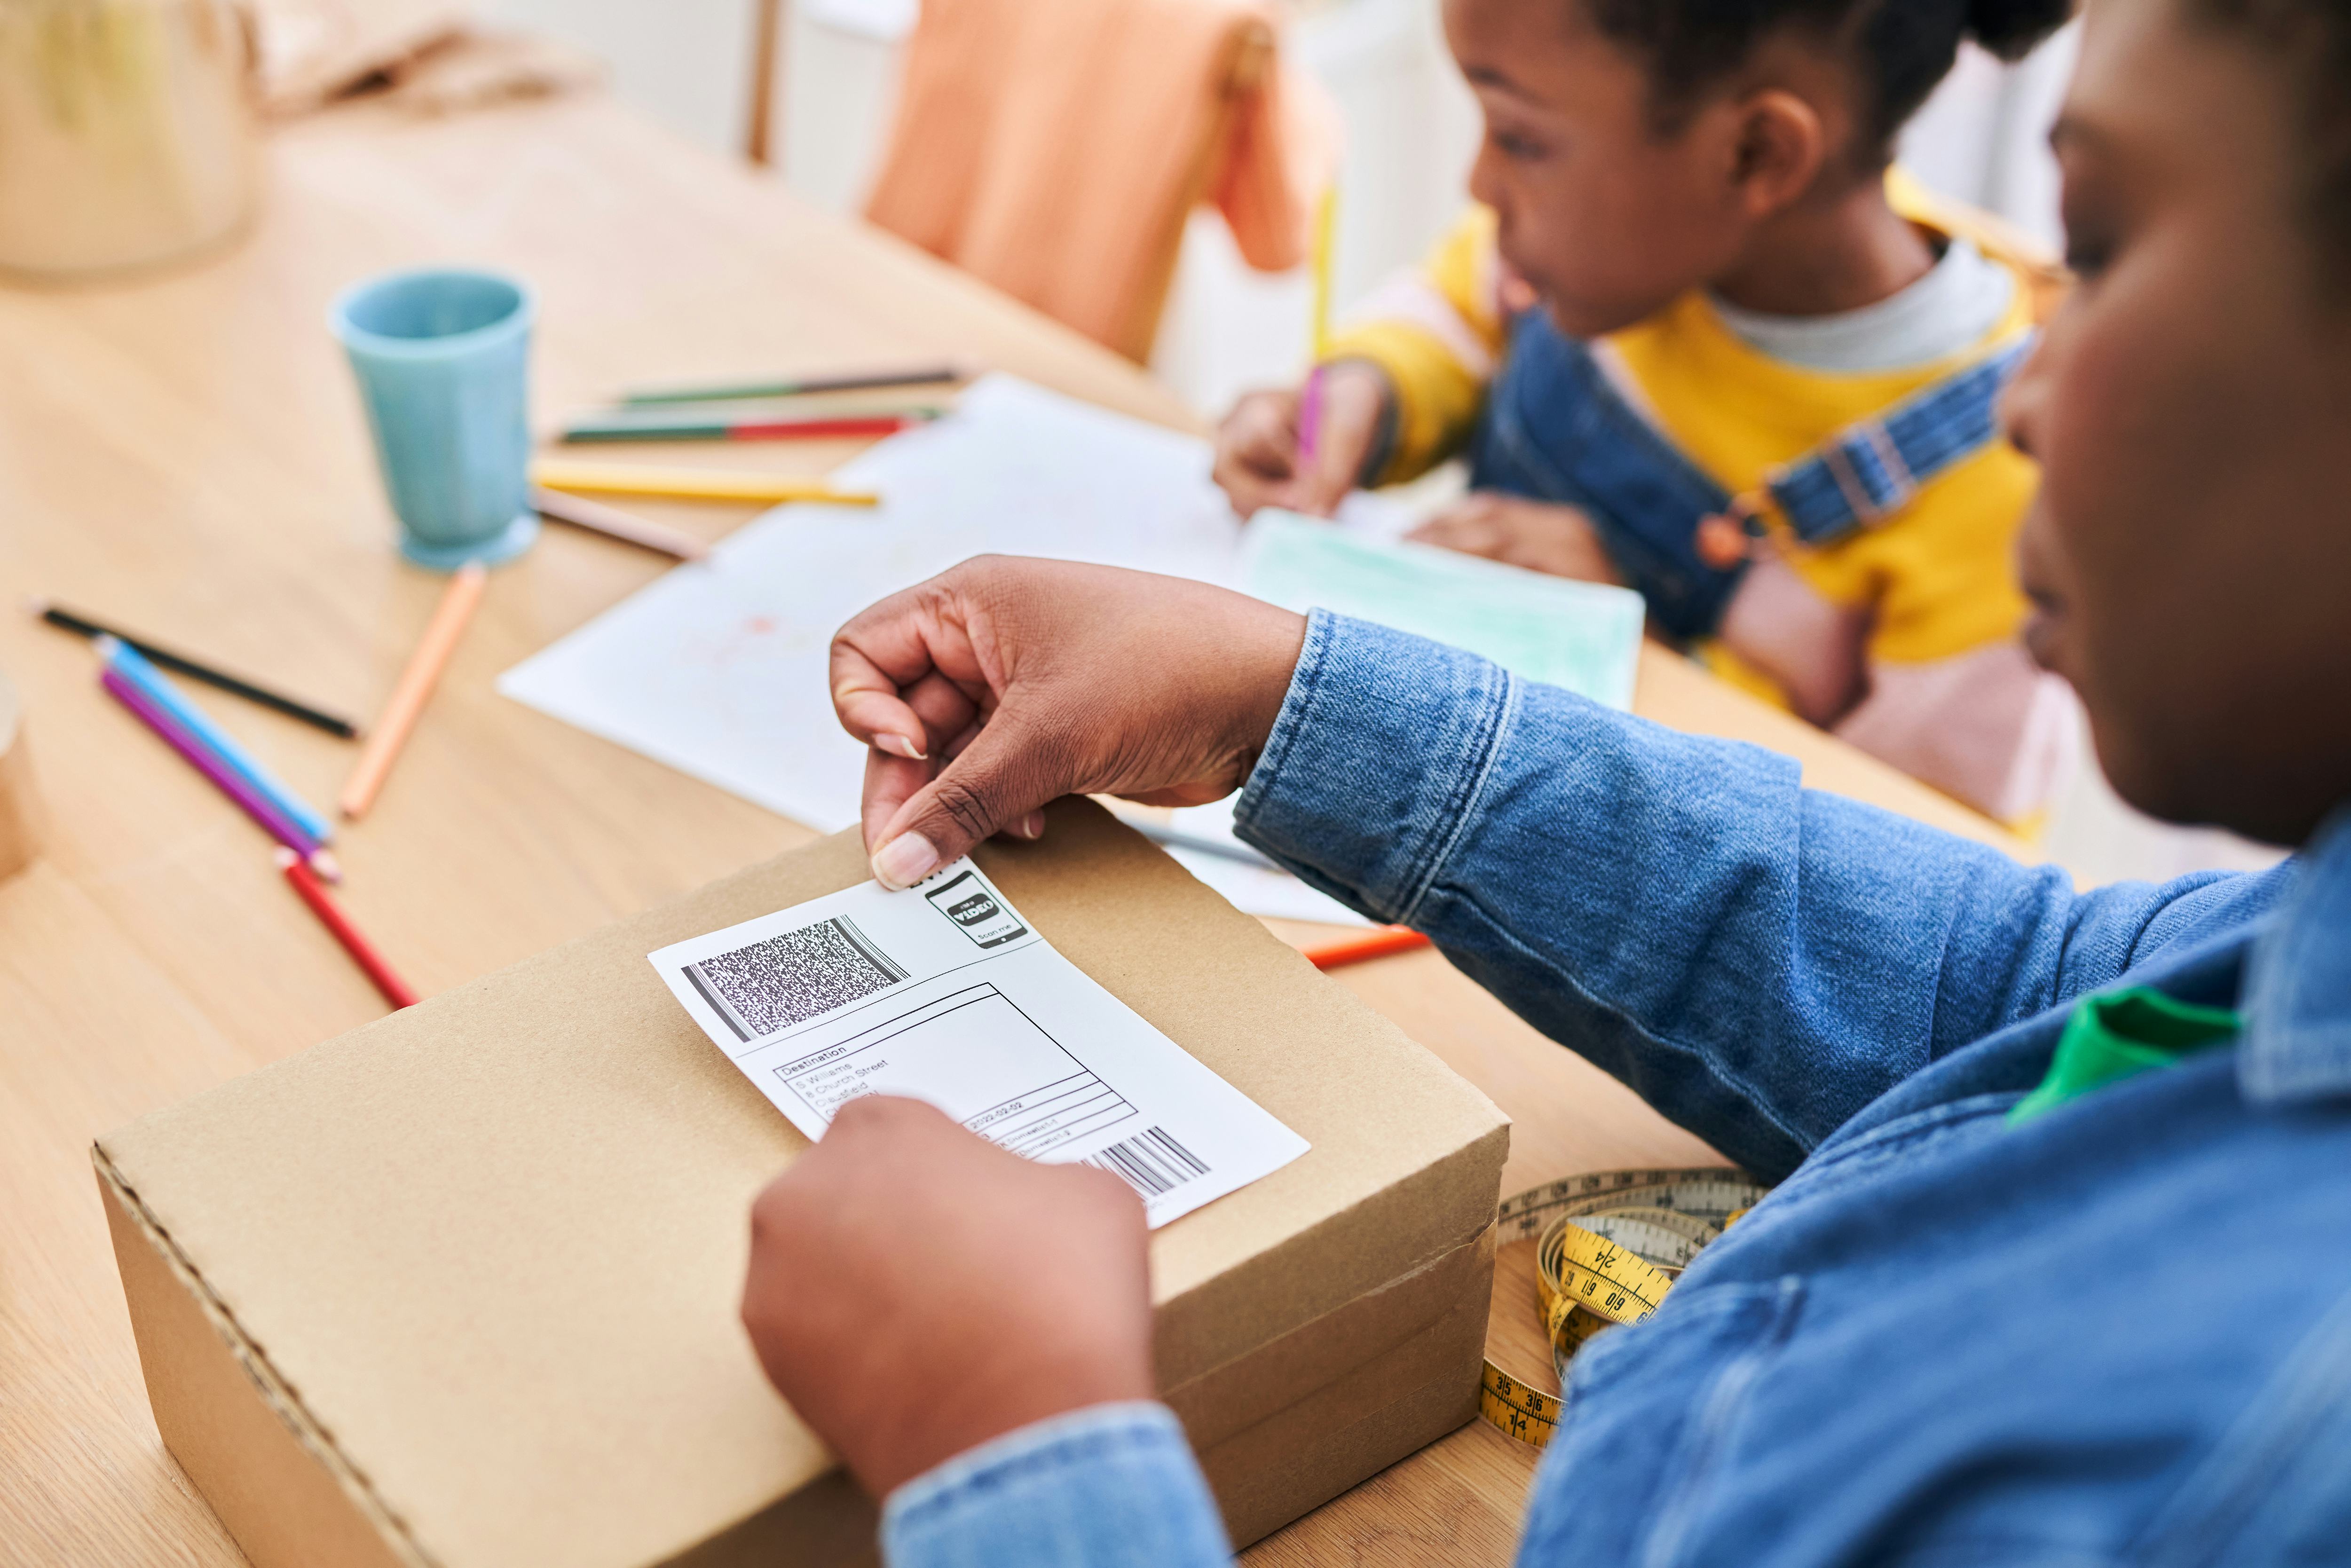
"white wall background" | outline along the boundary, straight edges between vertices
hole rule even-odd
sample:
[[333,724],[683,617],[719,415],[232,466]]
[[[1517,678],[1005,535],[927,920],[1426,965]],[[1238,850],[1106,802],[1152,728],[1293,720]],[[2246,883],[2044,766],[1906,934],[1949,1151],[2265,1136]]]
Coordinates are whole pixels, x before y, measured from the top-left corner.
[[624,99],[696,141],[719,150],[740,148],[753,16],[750,0],[476,0],[475,10],[488,24],[524,27],[560,37],[604,58],[612,68],[614,87]]

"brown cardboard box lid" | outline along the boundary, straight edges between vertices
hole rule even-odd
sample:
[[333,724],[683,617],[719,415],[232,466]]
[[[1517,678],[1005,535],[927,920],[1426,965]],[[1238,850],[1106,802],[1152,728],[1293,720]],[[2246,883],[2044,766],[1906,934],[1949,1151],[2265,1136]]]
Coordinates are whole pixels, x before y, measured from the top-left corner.
[[[513,1563],[636,1565],[671,1557],[829,1471],[832,1459],[765,1385],[736,1319],[749,1197],[806,1144],[677,1008],[643,955],[675,941],[855,884],[866,872],[853,831],[812,844],[158,1113],[101,1139],[98,1157],[308,1427],[417,1557],[459,1568]],[[1162,1386],[1183,1386],[1458,1247],[1489,1222],[1508,1131],[1483,1095],[1100,809],[1074,800],[1056,806],[1041,844],[986,846],[981,863],[1022,913],[1077,965],[1313,1145],[1294,1164],[1155,1233],[1153,1260]]]

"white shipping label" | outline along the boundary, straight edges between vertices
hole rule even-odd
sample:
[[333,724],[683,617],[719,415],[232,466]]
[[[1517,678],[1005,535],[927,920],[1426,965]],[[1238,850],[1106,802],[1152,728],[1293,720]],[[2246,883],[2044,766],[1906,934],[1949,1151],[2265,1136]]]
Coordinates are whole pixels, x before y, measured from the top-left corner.
[[892,894],[872,882],[653,952],[654,968],[702,1030],[802,1133],[819,1139],[841,1104],[876,1092],[922,1099],[1013,1153],[1051,1163],[1081,1160],[1121,1175],[1140,1193],[1155,1228],[1283,1166],[1308,1150],[1306,1142],[1119,1001],[1051,947],[967,859],[953,862],[914,889]]

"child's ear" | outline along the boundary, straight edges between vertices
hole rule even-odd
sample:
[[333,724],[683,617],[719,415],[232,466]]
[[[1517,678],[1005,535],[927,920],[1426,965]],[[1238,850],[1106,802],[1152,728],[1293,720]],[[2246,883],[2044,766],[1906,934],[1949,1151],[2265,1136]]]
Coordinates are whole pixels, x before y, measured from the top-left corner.
[[1805,99],[1782,89],[1759,90],[1740,102],[1732,174],[1739,201],[1750,221],[1761,220],[1791,205],[1807,191],[1821,170],[1826,149],[1826,132],[1820,115]]

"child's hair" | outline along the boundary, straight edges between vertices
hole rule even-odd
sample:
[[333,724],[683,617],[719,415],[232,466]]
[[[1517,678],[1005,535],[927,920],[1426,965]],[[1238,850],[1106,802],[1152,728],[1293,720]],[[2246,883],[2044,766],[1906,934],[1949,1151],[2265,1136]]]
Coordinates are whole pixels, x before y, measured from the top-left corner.
[[1650,73],[1659,129],[1670,132],[1699,96],[1743,66],[1765,39],[1785,31],[1811,35],[1850,59],[1863,97],[1855,153],[1874,170],[1890,157],[1894,136],[1953,67],[1961,40],[1971,38],[2002,59],[2018,59],[2065,22],[2074,0],[1577,0],[1598,32],[1641,60]]
[[2243,37],[2273,55],[2289,76],[2295,114],[2304,216],[2324,251],[2338,298],[2351,298],[2351,0],[2192,0],[2189,14],[2214,28]]

